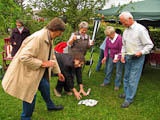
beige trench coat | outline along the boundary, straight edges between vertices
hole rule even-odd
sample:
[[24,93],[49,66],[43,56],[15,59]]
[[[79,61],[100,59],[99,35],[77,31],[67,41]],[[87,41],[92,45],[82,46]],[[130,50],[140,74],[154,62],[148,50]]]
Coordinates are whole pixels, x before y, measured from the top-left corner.
[[[45,70],[46,69],[41,67],[42,63],[42,61],[48,61],[49,51],[49,44],[48,33],[46,28],[44,28],[41,30],[36,32],[24,40],[22,45],[17,53],[14,57],[8,68],[2,81],[2,85],[5,92],[6,92],[12,96],[14,96],[20,99],[29,103],[31,103],[37,91],[41,80],[44,74]],[[55,60],[56,62],[55,68],[54,66],[53,68],[53,72],[56,73],[60,73],[60,70],[57,61],[54,54],[53,49],[52,52],[50,59]],[[50,79],[51,72],[51,68],[49,68],[49,77]]]

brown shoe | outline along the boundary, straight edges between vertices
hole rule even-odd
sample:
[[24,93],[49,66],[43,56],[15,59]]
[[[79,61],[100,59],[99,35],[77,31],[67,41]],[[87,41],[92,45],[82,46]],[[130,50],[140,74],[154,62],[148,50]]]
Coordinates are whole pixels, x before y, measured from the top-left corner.
[[119,89],[119,87],[115,86],[114,89],[116,91],[120,90]]
[[72,96],[72,92],[71,91],[69,92],[65,91],[64,93],[69,96]]
[[103,83],[99,85],[102,87],[106,85]]
[[55,89],[57,88],[54,88],[54,92],[55,96],[60,97],[61,97],[61,94]]

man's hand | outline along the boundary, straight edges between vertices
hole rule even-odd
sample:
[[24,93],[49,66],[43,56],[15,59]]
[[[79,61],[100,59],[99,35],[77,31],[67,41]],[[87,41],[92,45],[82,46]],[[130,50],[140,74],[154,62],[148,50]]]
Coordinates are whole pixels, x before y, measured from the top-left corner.
[[16,45],[16,42],[13,42],[13,45]]
[[139,57],[142,56],[142,52],[136,52],[135,56]]
[[79,93],[81,93],[85,96],[87,96],[87,95],[83,88],[83,84],[80,84],[80,89]]
[[62,75],[64,74],[59,73],[58,76],[59,77],[59,81],[60,81],[64,82],[65,80],[64,76]]
[[77,40],[77,35],[74,35],[72,40],[74,41]]
[[118,60],[113,60],[113,63],[116,63],[120,60],[116,59]]
[[76,39],[77,41],[77,35],[74,35],[72,39],[69,41],[69,45],[71,46]]
[[72,89],[77,100],[80,100],[82,97],[78,91],[74,88]]
[[106,57],[104,57],[101,62],[104,64],[106,61]]
[[42,63],[42,67],[54,67],[54,66],[56,63],[52,61],[47,61]]
[[121,57],[121,62],[124,63],[125,63],[125,58],[123,57]]
[[79,92],[76,92],[74,93],[77,100],[80,100],[82,97]]
[[81,93],[85,96],[87,96],[87,93],[83,90],[85,89],[80,89],[79,93]]
[[94,44],[94,40],[91,40],[90,42],[90,46],[93,46]]

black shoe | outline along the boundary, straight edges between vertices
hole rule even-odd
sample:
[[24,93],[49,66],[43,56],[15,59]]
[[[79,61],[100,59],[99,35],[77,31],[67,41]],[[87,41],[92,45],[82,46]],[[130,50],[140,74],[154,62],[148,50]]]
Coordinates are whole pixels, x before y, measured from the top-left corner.
[[64,108],[64,106],[60,105],[55,105],[55,107],[53,108],[48,108],[48,111],[54,111],[63,110]]
[[[88,59],[85,63],[85,65],[90,65],[91,60],[90,62]],[[92,62],[93,62],[93,61],[92,60]]]
[[122,108],[126,108],[130,106],[131,103],[130,102],[126,102],[126,101],[122,103],[121,106]]
[[123,94],[125,93],[121,94],[117,97],[121,98],[125,98],[125,94]]

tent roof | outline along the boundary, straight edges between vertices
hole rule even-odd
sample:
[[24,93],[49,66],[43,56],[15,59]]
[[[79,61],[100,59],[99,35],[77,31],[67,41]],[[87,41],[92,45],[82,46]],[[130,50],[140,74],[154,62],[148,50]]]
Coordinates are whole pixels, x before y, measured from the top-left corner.
[[127,11],[131,12],[131,13],[133,16],[135,20],[160,20],[160,0],[143,0],[145,1],[135,2],[137,3],[132,3],[128,4],[121,9],[121,6],[113,8],[101,10],[96,11],[96,13],[103,14],[105,16],[117,16],[123,11]]

